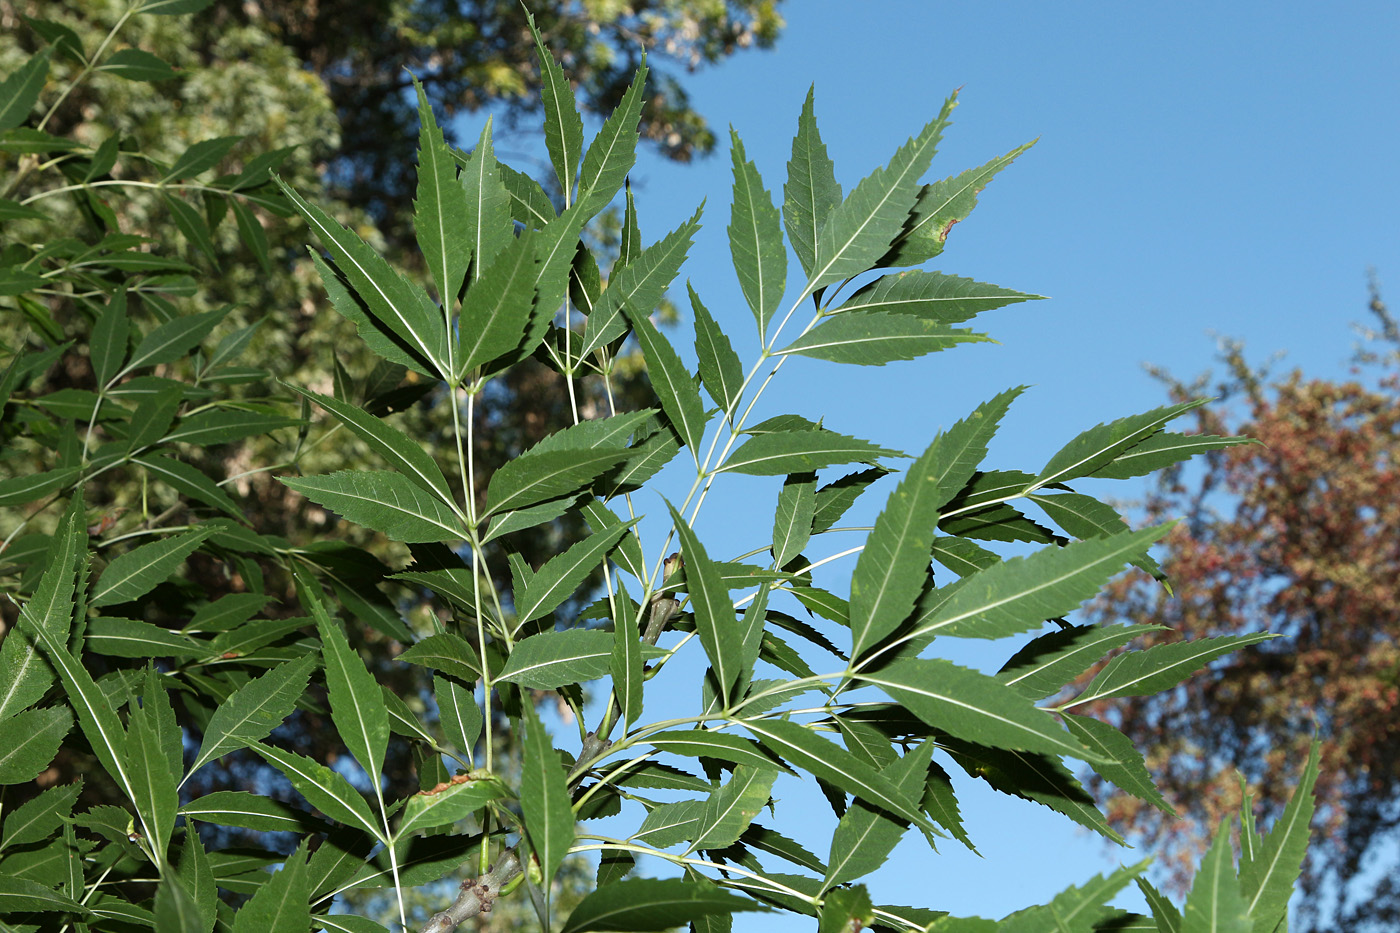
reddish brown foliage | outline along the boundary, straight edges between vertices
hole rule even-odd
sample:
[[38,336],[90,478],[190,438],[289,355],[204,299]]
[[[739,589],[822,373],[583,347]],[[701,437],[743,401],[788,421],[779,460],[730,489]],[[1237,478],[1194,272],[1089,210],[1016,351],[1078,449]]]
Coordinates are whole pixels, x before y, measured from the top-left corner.
[[[1400,893],[1389,880],[1397,866],[1376,866],[1375,858],[1393,858],[1400,808],[1400,464],[1400,354],[1359,354],[1352,381],[1307,380],[1298,372],[1273,383],[1247,367],[1237,345],[1224,355],[1231,374],[1215,393],[1243,407],[1242,419],[1219,405],[1198,413],[1199,429],[1208,434],[1245,434],[1263,442],[1210,454],[1203,466],[1163,474],[1144,505],[1150,521],[1183,516],[1162,562],[1176,588],[1173,596],[1141,575],[1121,579],[1090,611],[1096,620],[1168,624],[1167,640],[1268,630],[1284,637],[1232,655],[1167,695],[1111,703],[1098,712],[1116,722],[1147,752],[1147,765],[1184,818],[1176,822],[1142,802],[1099,788],[1115,821],[1169,853],[1167,864],[1177,880],[1185,879],[1215,824],[1239,806],[1238,773],[1242,773],[1270,816],[1278,813],[1314,733],[1324,740],[1315,840],[1308,867],[1303,920],[1319,929],[1391,928],[1400,910]],[[1202,387],[1172,382],[1173,394],[1188,398]],[[1394,341],[1394,326],[1377,299],[1373,304]],[[1338,904],[1332,895],[1349,885],[1349,904]]]

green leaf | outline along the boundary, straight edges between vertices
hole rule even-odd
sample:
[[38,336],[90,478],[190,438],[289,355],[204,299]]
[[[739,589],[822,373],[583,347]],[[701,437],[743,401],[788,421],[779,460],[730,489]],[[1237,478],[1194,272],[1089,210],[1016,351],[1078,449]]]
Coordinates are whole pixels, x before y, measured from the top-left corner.
[[941,502],[946,501],[946,493],[937,484],[941,441],[936,439],[910,467],[905,477],[891,494],[866,541],[853,573],[850,586],[849,619],[853,640],[851,658],[856,658],[899,626],[913,609],[928,577],[929,557]]
[[952,226],[967,218],[977,203],[977,197],[995,175],[1033,145],[1033,140],[979,167],[921,188],[915,205],[889,252],[881,261],[881,265],[894,266],[917,265],[941,253]]
[[695,345],[701,382],[714,400],[731,420],[739,402],[743,381],[742,365],[729,340],[701,301],[694,288],[686,283],[695,320]]
[[771,194],[765,189],[755,163],[746,159],[743,145],[737,133],[731,127],[731,151],[733,167],[733,198],[728,235],[733,264],[744,295],[756,319],[761,343],[767,344],[767,328],[778,308],[786,285],[787,257],[778,210],[773,206]]
[[394,269],[356,234],[334,221],[319,208],[308,203],[275,175],[276,184],[307,221],[325,245],[334,250],[341,273],[375,321],[389,329],[417,353],[434,364],[440,374],[446,375],[448,371],[443,355],[446,339],[445,322],[438,308],[423,291]]
[[[182,880],[172,874],[161,880],[157,888],[153,906],[155,929],[163,933],[208,933],[200,907]],[[212,929],[212,914],[208,928]]]
[[602,474],[625,458],[629,452],[623,447],[608,446],[585,451],[529,451],[507,462],[492,475],[482,518],[580,492]]
[[94,325],[89,343],[92,364],[95,378],[99,387],[105,387],[109,385],[122,365],[127,352],[130,327],[127,311],[127,291],[119,288],[112,297]]
[[1314,741],[1298,785],[1254,857],[1242,857],[1240,866],[1241,886],[1255,933],[1271,933],[1286,922],[1289,900],[1301,869],[1309,838],[1309,827],[1316,809],[1313,791],[1318,777],[1320,744]]
[[169,192],[162,192],[162,198],[174,221],[186,240],[213,263],[217,264],[218,255],[214,245],[209,224],[199,211],[182,198]]
[[964,329],[952,329],[940,323],[906,315],[875,312],[839,315],[810,330],[775,355],[796,354],[839,363],[879,366],[897,360],[909,360],[965,343],[990,342],[990,337]]
[[705,849],[723,849],[735,843],[751,824],[753,820],[769,802],[772,786],[779,772],[775,766],[761,768],[737,767],[731,779],[710,795],[704,804],[690,851]]
[[247,682],[216,708],[204,730],[202,744],[189,770],[191,774],[210,761],[229,752],[257,742],[282,724],[306,689],[315,658],[309,654],[274,668],[257,678]]
[[156,327],[138,344],[129,361],[118,376],[132,372],[138,369],[176,360],[186,354],[206,337],[228,312],[228,307],[214,311],[177,317]]
[[114,657],[141,658],[173,657],[178,658],[206,657],[211,653],[209,648],[182,634],[143,621],[111,618],[98,618],[90,620],[85,640],[87,648],[96,653]]
[[400,336],[389,326],[379,323],[364,300],[353,291],[346,276],[322,258],[318,252],[312,251],[310,256],[334,309],[356,326],[357,333],[367,346],[387,364],[395,364],[414,371],[430,378],[436,378],[440,375],[434,363],[429,361],[411,342]]
[[682,515],[668,502],[674,527],[680,543],[685,569],[686,586],[701,643],[712,666],[722,694],[726,696],[734,684],[741,668],[742,642],[728,590],[715,565],[709,558],[702,544]]
[[1165,626],[1127,625],[1094,626],[1085,625],[1054,631],[1034,639],[1009,659],[995,677],[1028,699],[1039,700],[1056,693],[1108,653],[1149,632],[1166,630]]
[[921,600],[907,639],[923,646],[932,635],[994,639],[1007,637],[1040,627],[1046,620],[1065,616],[1091,597],[1128,562],[1142,555],[1173,526],[1163,525],[1132,532],[1075,542],[1063,547],[1045,547],[1024,557],[1012,557],[970,575]]
[[660,750],[688,757],[713,758],[739,765],[747,765],[761,769],[779,767],[790,773],[796,773],[751,740],[727,733],[698,729],[683,731],[663,731],[646,736],[643,740]]
[[466,536],[463,526],[453,510],[434,493],[430,493],[402,474],[379,471],[343,471],[335,473],[303,478],[280,477],[281,482],[315,502],[339,514],[348,520],[384,534],[391,539],[408,543],[458,541]]
[[508,795],[507,789],[493,778],[470,778],[452,784],[440,790],[422,791],[410,797],[403,811],[403,816],[396,834],[399,838],[421,830],[454,824],[469,817],[483,808],[491,801]]
[[260,794],[243,791],[217,791],[201,796],[182,806],[179,811],[184,817],[223,826],[233,826],[263,832],[294,832],[300,834],[319,831],[328,832],[332,827],[308,813],[281,803]]
[[559,757],[555,754],[549,734],[540,721],[532,703],[527,701],[522,704],[527,722],[522,761],[520,802],[524,823],[524,830],[539,861],[545,884],[550,884],[575,838],[575,823],[568,790]]
[[143,0],[139,8],[139,13],[155,15],[181,15],[199,12],[212,4],[215,0]]
[[357,406],[304,389],[292,386],[294,390],[313,401],[334,415],[395,469],[427,491],[432,493],[455,511],[455,504],[451,488],[437,463],[419,442]]
[[88,915],[92,911],[72,899],[38,883],[24,878],[0,876],[0,914],[36,912],[62,912]]
[[1168,690],[1212,661],[1230,652],[1278,637],[1268,632],[1239,636],[1224,636],[1158,645],[1117,656],[1108,663],[1081,694],[1061,708],[1067,709],[1096,700],[1127,696],[1148,696]]
[[621,525],[609,528],[571,546],[567,551],[552,558],[538,571],[524,590],[515,594],[516,616],[514,626],[515,633],[527,622],[548,615],[571,596],[604,557],[632,527],[638,518]]
[[1180,933],[1181,929],[1182,919],[1180,912],[1170,901],[1145,879],[1137,878],[1136,883],[1147,901],[1155,919],[1157,933]]
[[579,209],[583,218],[590,218],[606,207],[623,184],[635,161],[639,119],[643,105],[648,69],[644,57],[634,77],[618,105],[588,147],[584,155],[579,182]]
[[814,116],[814,88],[810,88],[799,119],[798,131],[793,141],[784,193],[783,215],[788,237],[803,269],[810,277],[815,267],[819,235],[830,214],[842,201],[842,190],[834,176],[834,166],[821,139]]
[[571,200],[575,178],[583,148],[583,125],[575,101],[573,90],[563,70],[545,45],[535,24],[533,14],[527,13],[527,19],[541,66],[541,101],[544,112],[544,134],[548,153],[567,204]]
[[[0,221],[7,221],[29,219],[49,219],[47,214],[36,208],[8,198],[0,198]],[[0,138],[0,151],[14,151],[10,147],[5,145],[4,141]]]
[[636,833],[629,837],[630,841],[659,849],[668,848],[695,837],[704,808],[704,801],[686,800],[680,802],[655,806],[643,821]]
[[613,641],[610,665],[616,699],[623,716],[624,731],[630,730],[634,722],[640,717],[644,701],[644,674],[641,647],[641,635],[637,620],[639,606],[629,597],[619,578],[614,599],[615,607]]
[[71,783],[53,786],[43,791],[24,803],[9,810],[4,817],[3,833],[0,837],[0,849],[23,845],[47,839],[68,820],[72,812],[73,805],[83,788],[81,779]]
[[[832,838],[828,866],[824,873],[823,890],[868,874],[881,866],[907,829],[908,824],[858,799],[841,818]],[[882,771],[900,793],[910,800],[921,798],[934,747],[933,741],[925,741]]]
[[910,797],[903,794],[890,779],[869,765],[805,727],[788,721],[747,721],[742,724],[766,747],[799,768],[892,813],[908,820],[927,832],[935,832],[934,828]]
[[132,457],[132,462],[144,467],[150,475],[174,489],[183,495],[219,509],[240,521],[245,521],[244,513],[219,484],[198,468],[169,457],[144,454]]
[[464,377],[478,367],[485,366],[516,350],[525,339],[534,308],[536,267],[535,262],[535,236],[528,233],[514,239],[500,252],[465,294],[461,313],[457,371],[459,377]]
[[836,315],[852,312],[884,312],[916,316],[927,321],[950,325],[964,321],[984,311],[1027,300],[1038,300],[1044,296],[1023,293],[945,273],[919,270],[912,270],[901,273],[886,275],[863,287],[830,313]]
[[668,418],[685,444],[691,450],[698,466],[700,455],[698,449],[705,431],[707,419],[695,381],[670,343],[649,320],[650,309],[640,309],[630,306],[626,310],[633,326],[633,330],[646,361],[648,376]]
[[[1038,505],[1050,518],[1068,533],[1079,539],[1106,537],[1127,531],[1129,526],[1119,513],[1109,505],[1089,496],[1066,492],[1062,493],[1032,493],[1026,497]],[[1131,559],[1131,563],[1161,581],[1166,582],[1165,574],[1155,560],[1147,553]]]
[[1226,818],[1218,825],[1213,843],[1203,859],[1186,901],[1181,929],[1182,933],[1250,933],[1253,929],[1247,903],[1241,893],[1239,880],[1235,873],[1230,838],[1230,821]]
[[1257,439],[1245,437],[1225,437],[1210,435],[1190,435],[1162,432],[1149,437],[1123,452],[1111,461],[1099,467],[1089,475],[1100,478],[1123,479],[1146,475],[1201,453],[1235,446],[1260,443]]
[[469,762],[483,727],[483,718],[480,706],[476,703],[473,691],[445,678],[435,676],[433,680],[435,697],[439,712],[439,722],[446,740],[455,748],[467,755]]
[[414,76],[413,81],[417,96],[420,125],[414,223],[417,243],[435,283],[443,308],[452,308],[463,281],[471,255],[469,213],[464,191],[458,180],[455,164],[427,97],[419,81]]
[[858,462],[873,463],[876,458],[903,456],[899,451],[878,447],[866,441],[820,428],[812,430],[789,431],[759,434],[752,437],[731,454],[714,472],[728,471],[754,475],[780,475],[809,472],[834,464]]
[[116,557],[105,569],[94,588],[90,601],[91,606],[98,607],[132,601],[144,595],[166,580],[211,533],[206,530],[200,530],[142,545]]
[[347,825],[363,829],[383,841],[382,832],[366,801],[344,776],[328,767],[304,756],[260,743],[250,743],[250,747],[285,775],[294,789],[304,797],[313,807],[332,819]]
[[813,473],[789,475],[780,491],[775,512],[772,546],[775,567],[784,567],[799,554],[810,540],[816,501],[816,481]]
[[[139,400],[136,410],[132,413],[128,426],[127,449],[133,452],[144,451],[167,436],[183,401],[183,387],[176,385],[165,385],[149,394],[138,396]],[[219,415],[214,410],[205,415]]]
[[918,179],[928,169],[953,106],[951,97],[940,114],[900,148],[885,167],[877,169],[859,183],[847,197],[828,216],[816,241],[816,258],[807,287],[809,292],[862,273],[873,267],[900,232],[918,193]]
[[443,632],[423,639],[399,655],[399,660],[442,672],[458,678],[472,685],[481,675],[481,662],[472,647],[462,638],[451,633]]
[[0,82],[0,130],[8,130],[18,127],[26,121],[37,103],[39,95],[47,79],[49,60],[54,49],[47,47],[33,54],[26,62]]
[[389,717],[378,683],[358,653],[351,647],[345,634],[326,609],[322,601],[319,582],[298,574],[299,591],[302,604],[310,610],[316,623],[322,646],[322,656],[332,719],[343,742],[370,778],[371,783],[377,785],[383,769],[389,734]]
[[143,825],[148,831],[147,840],[155,855],[158,865],[164,865],[179,806],[177,780],[182,773],[181,731],[159,675],[153,667],[148,667],[138,703],[132,708],[128,721],[127,767],[131,778],[132,800]]
[[880,686],[896,701],[929,725],[959,738],[995,747],[1055,755],[1067,755],[1093,762],[1099,759],[1057,725],[1052,717],[1012,690],[990,677],[942,659],[904,659],[891,664],[877,672],[858,674],[862,681]]
[[57,469],[25,475],[14,476],[0,481],[0,507],[11,507],[27,503],[65,487],[78,478],[82,471],[81,467],[65,467]]
[[824,898],[820,911],[818,933],[855,933],[876,927],[876,919],[869,894],[864,884],[832,891]]
[[514,226],[511,216],[511,199],[500,176],[492,142],[492,120],[489,116],[475,148],[465,160],[461,175],[461,185],[466,197],[467,223],[464,232],[472,256],[471,283],[479,281],[486,270],[492,266],[498,255],[514,238]]
[[708,916],[729,914],[740,911],[763,911],[769,909],[758,902],[723,891],[714,885],[673,879],[627,879],[599,888],[584,898],[573,911],[560,933],[588,933],[592,931],[621,931],[625,933],[643,933],[671,928]]
[[227,202],[232,209],[241,239],[254,256],[265,275],[272,275],[272,266],[269,256],[269,243],[262,225],[249,207],[241,200],[231,197]]
[[1173,405],[1161,407],[1145,413],[1098,425],[1078,435],[1047,462],[1037,478],[1037,485],[1042,486],[1093,474],[1124,452],[1136,446],[1160,430],[1163,424],[1205,403],[1206,399],[1199,399]]
[[224,136],[200,141],[193,144],[186,149],[161,179],[162,184],[185,178],[192,178],[216,166],[233,147],[245,137],[239,136]]
[[[576,351],[575,359],[585,359],[594,351],[624,334],[627,328],[626,320],[651,313],[660,303],[685,260],[693,238],[700,227],[699,221],[703,210],[703,203],[690,218],[662,239],[643,250],[633,261],[613,275],[588,318],[583,337]],[[623,318],[624,307],[628,313],[628,319]]]
[[883,467],[876,467],[844,476],[816,490],[812,532],[817,535],[831,529],[869,486],[890,472]]
[[523,639],[515,645],[496,680],[516,683],[531,689],[553,689],[568,684],[586,682],[606,675],[610,669],[613,641],[612,634],[598,630],[572,629],[548,632]]
[[826,873],[826,867],[817,857],[793,840],[767,827],[755,823],[750,825],[741,837],[741,842],[753,848],[773,854],[822,875]]
[[1112,725],[1090,717],[1064,713],[1061,718],[1070,733],[1086,747],[1100,756],[1102,760],[1095,763],[1094,770],[1121,790],[1154,806],[1171,817],[1176,817],[1176,812],[1157,788],[1146,768],[1144,760],[1130,739]]
[[[30,782],[52,762],[63,740],[72,727],[73,719],[70,710],[60,707],[27,710],[0,722],[0,785]],[[6,829],[7,845],[9,832],[7,819]]]
[[306,851],[304,846],[284,861],[281,869],[264,882],[234,916],[232,928],[233,933],[300,933],[308,929],[311,921],[308,900]]

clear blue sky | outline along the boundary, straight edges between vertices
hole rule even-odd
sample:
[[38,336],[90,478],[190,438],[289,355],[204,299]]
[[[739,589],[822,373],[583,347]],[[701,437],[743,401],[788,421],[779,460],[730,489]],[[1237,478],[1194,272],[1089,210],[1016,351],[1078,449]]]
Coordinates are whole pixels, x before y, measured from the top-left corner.
[[[774,51],[746,53],[686,81],[694,102],[721,134],[732,123],[778,198],[801,101],[814,81],[818,122],[845,190],[887,158],[959,86],[961,102],[928,181],[972,167],[1037,136],[1041,142],[991,184],[970,220],[956,227],[933,268],[1053,298],[988,313],[974,323],[1000,341],[873,369],[795,359],[766,398],[760,417],[786,411],[825,417],[829,427],[913,452],[976,405],[1012,384],[1034,386],[1014,407],[988,462],[994,467],[1035,470],[1080,428],[1163,404],[1164,391],[1142,368],[1148,362],[1188,377],[1211,365],[1216,333],[1244,339],[1256,360],[1286,350],[1288,363],[1321,375],[1338,374],[1355,341],[1348,322],[1365,319],[1366,267],[1400,290],[1400,129],[1400,4],[1180,3],[1165,4],[858,2],[791,0],[781,8],[789,24]],[[903,846],[871,885],[877,903],[911,903],[997,918],[1143,853],[1116,850],[1041,807],[988,793],[966,779],[959,786],[966,824],[984,859],[950,842],[935,856],[920,844]],[[707,196],[705,227],[682,275],[691,278],[746,360],[754,353],[753,322],[734,281],[725,233],[731,184],[727,145],[711,159],[680,167],[644,155],[633,175],[644,239],[651,242],[680,223]],[[773,483],[744,482],[707,505],[697,525],[712,554],[730,557],[757,545],[771,526]],[[826,808],[817,794],[784,785],[775,826],[787,829]],[[798,835],[824,857],[831,825],[815,819],[820,829]],[[809,928],[740,917],[737,930]],[[671,338],[690,359],[688,319]],[[844,592],[850,560],[827,583]],[[966,659],[999,660],[1008,648]],[[812,556],[856,543],[842,538]],[[1132,498],[1138,489],[1121,483],[1117,496]],[[665,514],[658,500],[640,507]]]

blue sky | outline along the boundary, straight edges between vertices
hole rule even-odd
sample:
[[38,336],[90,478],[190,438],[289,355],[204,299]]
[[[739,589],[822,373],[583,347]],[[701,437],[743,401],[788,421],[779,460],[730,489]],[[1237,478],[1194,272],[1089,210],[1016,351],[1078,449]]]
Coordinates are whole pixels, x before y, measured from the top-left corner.
[[[721,133],[731,123],[779,200],[796,119],[809,85],[815,82],[817,120],[845,190],[890,156],[960,86],[960,105],[927,180],[956,174],[1039,136],[1039,143],[989,185],[971,219],[953,229],[946,252],[927,267],[1052,297],[988,313],[974,323],[1000,341],[874,369],[794,359],[764,399],[758,418],[793,410],[884,445],[919,452],[935,433],[1009,385],[1033,386],[1012,409],[987,463],[996,468],[1035,470],[1079,429],[1163,404],[1165,392],[1142,368],[1153,363],[1188,378],[1211,364],[1217,334],[1244,339],[1254,360],[1286,350],[1286,364],[1320,375],[1339,375],[1356,339],[1348,324],[1365,318],[1367,266],[1376,266],[1382,282],[1400,283],[1400,129],[1400,7],[1392,3],[1180,3],[1166,4],[857,2],[792,0],[782,7],[789,25],[773,52],[750,52],[687,79],[693,102]],[[997,918],[1144,853],[1108,847],[1044,808],[987,793],[965,780],[959,786],[967,827],[983,856],[980,860],[950,841],[935,855],[920,844],[903,846],[870,884],[877,903],[911,903]],[[656,240],[709,198],[704,228],[684,270],[747,362],[756,349],[752,320],[735,282],[726,242],[731,169],[726,144],[711,159],[679,167],[645,154],[633,174],[644,241]],[[740,480],[708,502],[697,526],[712,555],[730,557],[756,546],[770,528],[775,483]],[[778,828],[791,829],[794,810],[826,808],[816,793],[781,784]],[[810,924],[739,918],[735,929],[806,929]],[[802,838],[824,857],[831,824]],[[965,663],[994,663],[1014,648],[958,657]],[[842,592],[854,559],[846,560],[826,582]],[[1141,487],[1120,484],[1096,491],[1131,500]],[[689,360],[689,320],[670,335]],[[817,557],[857,543],[848,535],[808,554]],[[679,475],[665,487],[683,494],[689,478]],[[659,500],[639,508],[665,514]]]

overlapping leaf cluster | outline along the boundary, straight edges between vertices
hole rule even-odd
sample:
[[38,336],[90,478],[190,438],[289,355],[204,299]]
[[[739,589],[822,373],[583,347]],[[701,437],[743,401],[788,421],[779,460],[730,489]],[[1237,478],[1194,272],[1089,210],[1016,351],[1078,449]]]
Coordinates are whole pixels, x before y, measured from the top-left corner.
[[[0,648],[0,774],[7,783],[29,783],[63,750],[89,753],[129,806],[76,808],[79,785],[52,786],[6,815],[0,840],[0,914],[25,929],[51,920],[180,930],[382,930],[375,921],[333,913],[337,893],[391,887],[406,926],[403,890],[464,873],[468,883],[424,928],[441,933],[520,888],[548,927],[554,877],[570,853],[599,852],[598,888],[563,920],[563,930],[727,929],[735,912],[785,910],[817,916],[820,930],[1276,930],[1306,842],[1314,760],[1285,819],[1265,838],[1248,823],[1238,871],[1222,832],[1182,913],[1143,882],[1155,917],[1128,917],[1104,904],[1145,867],[1126,868],[999,922],[945,916],[935,904],[875,905],[859,880],[880,868],[906,833],[973,846],[957,808],[958,771],[1119,840],[1062,760],[1081,761],[1124,790],[1166,808],[1134,746],[1110,723],[1073,712],[1088,703],[1165,691],[1219,656],[1269,637],[1263,634],[1171,643],[1117,654],[1079,695],[1062,696],[1064,685],[1144,632],[1144,627],[1068,625],[1047,632],[1129,564],[1159,573],[1148,551],[1168,526],[1133,531],[1109,505],[1072,487],[1078,480],[1134,477],[1239,439],[1177,436],[1164,426],[1199,403],[1179,404],[1086,429],[1032,472],[984,468],[988,445],[1020,388],[998,394],[913,453],[895,450],[787,412],[755,421],[765,389],[791,356],[879,366],[986,338],[960,325],[979,313],[1037,296],[915,267],[938,255],[989,179],[1025,148],[939,182],[924,183],[955,100],[847,194],[837,181],[807,98],[779,207],[735,134],[729,245],[757,340],[750,365],[693,288],[697,374],[648,318],[683,266],[702,213],[645,247],[629,190],[622,253],[605,284],[582,228],[623,191],[637,143],[645,64],[613,115],[586,145],[568,79],[536,35],[544,77],[545,138],[563,202],[494,157],[490,123],[469,155],[448,147],[421,88],[415,230],[433,288],[418,286],[351,230],[277,180],[326,253],[313,255],[332,304],[379,357],[441,390],[457,463],[447,470],[339,379],[332,393],[295,389],[381,458],[384,468],[282,478],[288,486],[334,514],[408,546],[414,559],[395,578],[434,594],[440,613],[405,621],[342,552],[295,549],[246,529],[219,484],[179,459],[180,448],[300,424],[198,380],[199,394],[149,371],[201,348],[219,315],[174,316],[138,335],[116,288],[93,326],[94,392],[38,401],[59,466],[0,485],[6,505],[48,500],[62,518],[9,555],[26,573],[17,623]],[[632,338],[645,356],[657,403],[648,410],[574,418],[475,488],[474,406],[502,372],[531,357],[565,377],[612,376],[621,346]],[[84,481],[116,467],[136,469],[226,517],[102,551],[95,575]],[[142,617],[187,560],[219,561],[255,577],[251,553],[294,567],[300,610],[279,618],[257,588],[196,605],[178,627]],[[771,532],[735,561],[713,557],[693,528],[717,478],[731,472],[782,479]],[[823,584],[833,560],[813,558],[861,494],[907,460],[850,569],[848,599]],[[486,544],[570,514],[582,515],[593,533],[537,567],[508,554],[511,588],[498,591]],[[195,797],[183,791],[197,770],[252,752],[283,775],[295,799],[232,791]],[[791,838],[773,788],[794,776],[815,779],[832,806],[830,844],[818,852]],[[683,653],[702,655],[708,668],[690,714],[647,720],[653,678]],[[364,623],[396,642],[397,661],[432,671],[432,691],[405,698],[378,684],[360,651]],[[297,708],[328,717],[347,754],[318,762],[277,741],[276,729]],[[1002,668],[987,674],[934,655],[947,638],[1007,642]],[[206,850],[199,824],[289,834],[291,847]],[[684,450],[694,482],[678,505],[634,495]],[[384,789],[393,735],[412,748],[422,790],[398,799]],[[580,743],[561,752],[535,705],[547,696],[579,717]],[[601,566],[606,589],[571,627],[556,629],[555,614]],[[246,337],[236,333],[196,358],[207,376],[230,364]],[[519,772],[496,759],[492,732],[505,724],[522,740]],[[6,370],[6,396],[52,360],[30,353]],[[642,854],[674,864],[680,878],[624,878]],[[1032,545],[1024,556],[1002,557],[995,546]]]

